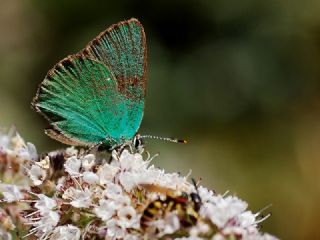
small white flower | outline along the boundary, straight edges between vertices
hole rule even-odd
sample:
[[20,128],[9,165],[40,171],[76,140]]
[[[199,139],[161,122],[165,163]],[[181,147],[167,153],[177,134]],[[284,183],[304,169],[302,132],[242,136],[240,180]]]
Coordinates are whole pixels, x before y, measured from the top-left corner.
[[237,221],[238,221],[240,226],[243,228],[250,228],[248,227],[256,225],[256,215],[254,214],[250,211],[246,211],[242,213],[237,216]]
[[104,191],[104,195],[108,198],[114,199],[117,200],[117,199],[121,194],[122,196],[122,191],[123,193],[121,186],[117,184],[115,184],[111,182],[110,181],[107,185],[106,189]]
[[4,201],[9,202],[7,203],[14,202],[18,201],[24,198],[23,194],[20,191],[18,187],[15,185],[7,185],[5,188],[7,189],[1,193],[4,195]]
[[72,146],[66,149],[66,155],[71,156],[77,156],[78,152],[78,150],[73,146]]
[[35,206],[40,212],[43,215],[51,210],[57,206],[57,205],[56,201],[51,198],[50,198],[43,194],[39,194],[37,195],[39,199],[39,200],[36,201]]
[[85,171],[88,171],[94,166],[95,162],[95,155],[91,154],[88,154],[81,159],[82,163],[82,167],[83,167]]
[[45,179],[47,174],[46,172],[47,171],[43,169],[38,165],[32,165],[31,169],[27,170],[29,176],[34,185],[37,186],[41,185]]
[[124,149],[119,159],[121,169],[124,170],[129,170],[129,171],[133,170],[137,170],[141,168],[146,166],[146,162],[143,159],[141,154],[135,153],[136,154],[131,154],[128,150]]
[[186,183],[186,178],[177,173],[166,173],[162,170],[157,172],[159,173],[159,176],[157,180],[156,179],[156,184],[161,186],[168,187],[172,189],[180,189],[184,187]]
[[69,224],[70,225],[60,226],[56,227],[53,232],[53,233],[50,238],[50,240],[79,240],[81,236],[81,232],[79,228]]
[[83,175],[83,181],[88,183],[91,184],[97,184],[99,182],[99,178],[98,175],[92,172],[84,172]]
[[69,203],[74,207],[79,208],[88,208],[92,205],[91,198],[92,193],[91,192],[89,189],[79,190],[80,189],[75,189],[74,188],[72,197],[74,200]]
[[141,174],[135,172],[131,172],[125,171],[127,172],[121,172],[119,175],[119,180],[124,189],[128,192],[129,192],[135,187],[138,185],[139,180],[141,180]]
[[106,227],[107,225],[107,237],[109,237],[115,239],[122,239],[126,235],[126,231],[120,227],[115,219],[111,219],[107,222]]
[[138,224],[137,218],[137,214],[135,210],[132,206],[126,206],[119,209],[117,215],[119,218],[119,222],[118,220],[119,226],[121,226],[123,228],[133,228],[137,227],[137,222]]
[[81,161],[74,156],[68,158],[64,165],[65,169],[65,171],[69,173],[70,175],[71,176],[76,177],[80,175],[80,173]]
[[122,194],[124,195],[119,195],[116,200],[119,205],[124,206],[130,205],[131,201],[130,197],[127,195],[126,195]]
[[105,164],[99,168],[97,172],[97,176],[98,175],[100,180],[100,184],[104,185],[111,181],[116,175],[119,170],[119,168],[114,166],[112,166],[108,164]]
[[41,236],[45,236],[49,234],[54,228],[58,223],[60,219],[60,215],[56,212],[54,211],[51,211],[47,212],[41,217],[39,221],[33,222],[31,222],[33,226],[35,226],[36,231],[37,229],[36,236],[40,237]]
[[139,185],[144,184],[153,184],[164,187],[174,189],[181,189],[186,187],[186,177],[181,177],[178,173],[167,174],[163,171],[153,166],[145,169],[141,167],[139,170],[131,171],[124,171],[119,174],[119,179],[121,184],[128,193],[134,188]]
[[237,198],[238,197],[229,196],[225,198],[219,195],[214,198],[212,203],[204,203],[201,209],[200,213],[201,215],[209,218],[215,224],[220,228],[224,227],[228,222],[229,221],[237,216],[243,212],[247,207],[247,203]]
[[[147,169],[140,172],[140,176],[138,180],[137,179],[137,184],[152,184],[161,185],[159,179],[161,179],[164,174],[164,171],[160,169],[156,168],[153,165]],[[172,187],[171,184],[170,186]]]
[[56,212],[54,211],[50,211],[42,216],[44,217],[42,218],[45,225],[51,225],[53,227],[57,225],[60,219],[60,215]]
[[108,182],[107,188],[104,190],[103,195],[104,196],[115,201],[119,207],[120,208],[121,206],[128,205],[130,204],[131,200],[126,194],[124,194],[122,189],[120,185],[115,184],[111,182],[109,184]]
[[111,200],[110,200],[103,199],[99,200],[99,206],[95,207],[94,210],[95,214],[104,221],[110,220],[109,219],[116,213],[116,209],[119,207],[115,201]]
[[215,200],[213,200],[215,194],[214,193],[213,191],[209,190],[206,188],[202,186],[199,186],[198,189],[198,193],[201,199],[202,203],[208,202],[211,201],[211,202]]

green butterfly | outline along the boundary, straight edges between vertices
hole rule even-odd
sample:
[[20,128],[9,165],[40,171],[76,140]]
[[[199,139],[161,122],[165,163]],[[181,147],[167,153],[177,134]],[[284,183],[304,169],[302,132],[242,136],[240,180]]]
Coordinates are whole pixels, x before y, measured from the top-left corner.
[[36,111],[42,114],[50,123],[50,129],[44,130],[46,134],[62,143],[79,146],[91,146],[101,145],[112,149],[133,140],[138,130],[143,117],[146,89],[147,50],[145,33],[142,25],[137,19],[133,18],[113,25],[101,33],[82,50],[76,54],[67,57],[55,65],[47,74],[40,86],[32,104]]

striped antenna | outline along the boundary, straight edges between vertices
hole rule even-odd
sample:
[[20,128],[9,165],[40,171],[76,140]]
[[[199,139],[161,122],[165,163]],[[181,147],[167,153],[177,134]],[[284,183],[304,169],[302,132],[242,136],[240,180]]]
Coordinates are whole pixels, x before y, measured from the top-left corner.
[[142,139],[147,138],[160,140],[165,141],[167,141],[177,143],[182,143],[186,144],[187,142],[187,140],[185,140],[174,138],[168,137],[164,137],[149,135],[143,135],[139,137]]

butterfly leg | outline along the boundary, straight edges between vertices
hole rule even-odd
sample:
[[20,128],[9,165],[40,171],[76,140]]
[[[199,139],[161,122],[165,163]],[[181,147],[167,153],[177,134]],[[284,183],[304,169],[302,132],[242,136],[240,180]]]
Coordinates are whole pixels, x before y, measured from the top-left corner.
[[104,141],[102,141],[98,143],[89,147],[85,152],[85,154],[89,154],[93,149],[97,148],[104,143],[102,142]]

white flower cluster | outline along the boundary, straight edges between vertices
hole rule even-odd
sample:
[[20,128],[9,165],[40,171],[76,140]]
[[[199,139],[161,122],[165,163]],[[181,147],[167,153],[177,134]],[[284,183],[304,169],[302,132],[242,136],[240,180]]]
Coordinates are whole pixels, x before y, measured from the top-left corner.
[[[127,240],[144,239],[210,239],[214,240],[233,239],[277,239],[271,235],[259,233],[258,224],[264,219],[248,210],[247,203],[234,196],[227,196],[216,194],[204,187],[189,183],[186,178],[176,173],[169,174],[151,164],[152,159],[146,152],[145,161],[142,154],[133,151],[129,148],[124,148],[120,151],[113,150],[108,162],[98,153],[92,154],[72,147],[65,150],[49,153],[39,158],[36,149],[31,143],[25,144],[21,137],[14,136],[0,135],[0,170],[4,168],[1,164],[16,161],[21,165],[20,170],[15,173],[20,176],[22,172],[30,184],[21,185],[8,181],[5,171],[1,172],[1,184],[2,208],[15,208],[11,215],[0,211],[0,238],[10,240],[12,235],[18,236],[23,232],[26,239],[78,240],[83,239],[123,239]],[[25,226],[20,231],[17,226]]]

